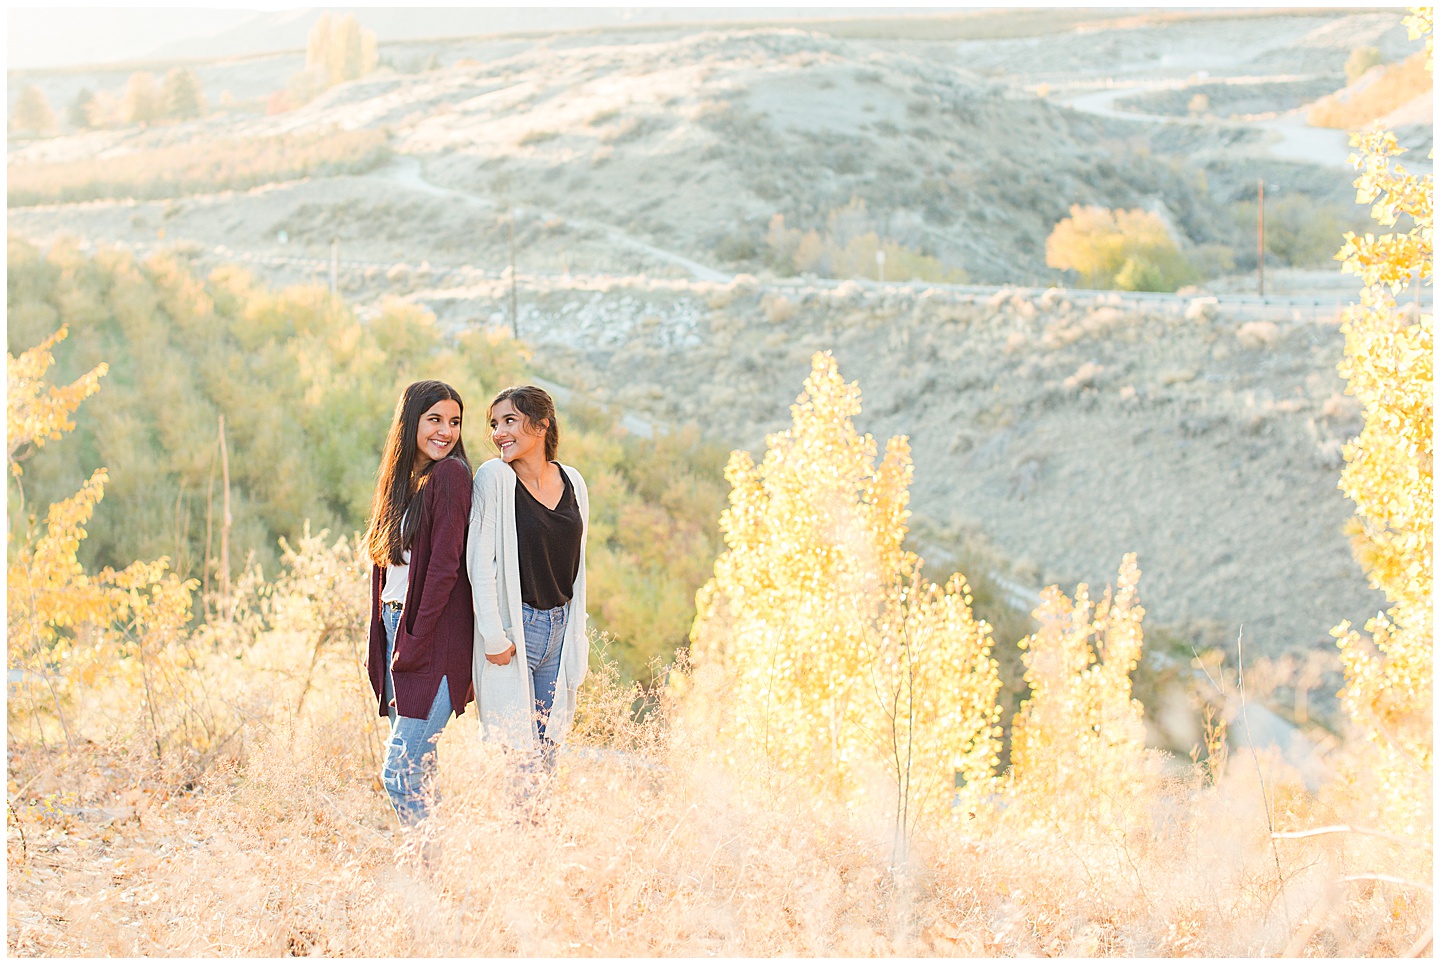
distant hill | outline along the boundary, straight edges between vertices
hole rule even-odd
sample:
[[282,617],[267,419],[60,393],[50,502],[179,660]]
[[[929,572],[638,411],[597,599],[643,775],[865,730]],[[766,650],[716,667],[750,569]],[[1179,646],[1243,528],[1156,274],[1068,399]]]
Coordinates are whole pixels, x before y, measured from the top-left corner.
[[[531,32],[542,32],[647,24],[803,19],[839,13],[849,17],[945,11],[934,8],[901,9],[880,7],[837,10],[808,7],[755,8],[721,8],[699,7],[653,8],[556,7],[398,8],[364,8],[354,11],[367,29],[373,30],[380,42]],[[265,12],[212,36],[173,42],[158,47],[150,55],[158,59],[225,57],[303,48],[310,28],[323,12],[348,12],[346,8],[310,8],[301,10]]]

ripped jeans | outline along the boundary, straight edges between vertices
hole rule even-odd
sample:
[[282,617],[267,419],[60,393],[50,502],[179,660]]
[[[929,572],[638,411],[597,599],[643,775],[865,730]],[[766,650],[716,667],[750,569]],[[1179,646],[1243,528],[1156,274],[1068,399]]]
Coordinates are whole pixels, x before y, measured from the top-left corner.
[[438,766],[435,744],[451,715],[452,709],[447,678],[443,678],[426,719],[399,716],[394,705],[394,685],[390,665],[393,658],[394,642],[401,614],[397,609],[381,608],[387,639],[384,684],[384,698],[392,731],[385,745],[385,758],[382,767],[382,781],[402,825],[416,825],[428,816],[430,803],[436,800],[435,782]]
[[554,768],[556,744],[547,734],[548,720],[553,704],[563,644],[568,621],[569,605],[546,610],[534,608],[522,602],[522,618],[527,664],[531,675],[540,751],[540,763],[546,772]]

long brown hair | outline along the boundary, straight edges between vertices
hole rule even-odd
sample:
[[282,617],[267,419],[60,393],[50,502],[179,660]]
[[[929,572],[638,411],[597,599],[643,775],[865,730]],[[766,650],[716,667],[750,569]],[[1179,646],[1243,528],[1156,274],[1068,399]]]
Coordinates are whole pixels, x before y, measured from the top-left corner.
[[[459,407],[463,418],[464,403],[454,388],[438,380],[423,380],[409,384],[397,402],[383,450],[365,543],[371,560],[377,565],[399,565],[403,563],[403,552],[409,549],[420,528],[423,486],[436,463],[430,460],[417,470],[417,439],[419,422],[424,413],[441,401],[454,400]],[[469,468],[462,437],[457,439],[448,458],[456,458]]]
[[490,413],[501,401],[509,401],[515,409],[523,415],[530,427],[538,427],[543,420],[547,422],[544,441],[546,462],[556,461],[559,442],[559,430],[553,398],[544,389],[531,385],[507,387],[495,396],[490,405]]

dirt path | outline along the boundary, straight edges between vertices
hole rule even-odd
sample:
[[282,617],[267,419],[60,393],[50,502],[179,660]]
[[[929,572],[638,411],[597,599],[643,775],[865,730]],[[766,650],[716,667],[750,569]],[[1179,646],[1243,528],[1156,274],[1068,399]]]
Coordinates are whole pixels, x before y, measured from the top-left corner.
[[[599,231],[615,245],[645,254],[658,260],[685,268],[697,280],[727,283],[732,280],[732,275],[711,268],[677,253],[665,250],[633,237],[614,225],[536,208],[517,206],[516,211],[533,213],[545,220],[559,219],[577,229]],[[415,191],[447,199],[458,199],[492,210],[498,210],[496,203],[491,199],[475,193],[436,185],[425,178],[419,158],[401,155],[375,174]]]
[[1268,140],[1262,150],[1269,156],[1284,160],[1325,165],[1333,167],[1346,167],[1349,154],[1348,137],[1344,131],[1312,127],[1304,119],[1304,107],[1283,113],[1273,119],[1258,121],[1223,121],[1193,120],[1119,109],[1114,105],[1117,100],[1131,95],[1158,90],[1183,88],[1188,84],[1171,81],[1156,81],[1091,91],[1067,98],[1061,101],[1073,109],[1109,118],[1157,124],[1171,123],[1207,127],[1246,127],[1267,132]]

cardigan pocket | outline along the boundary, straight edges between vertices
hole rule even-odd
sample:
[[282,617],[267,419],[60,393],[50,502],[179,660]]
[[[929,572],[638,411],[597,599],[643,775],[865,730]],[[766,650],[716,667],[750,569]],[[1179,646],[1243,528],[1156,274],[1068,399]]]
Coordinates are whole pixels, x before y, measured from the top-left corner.
[[392,672],[407,673],[425,672],[429,669],[434,657],[433,648],[428,641],[422,641],[406,633],[403,619],[396,631]]
[[532,740],[531,709],[522,660],[517,656],[502,666],[486,661],[482,666],[477,696],[483,737],[513,747],[528,747]]

